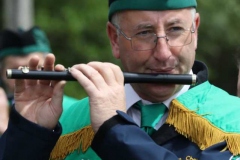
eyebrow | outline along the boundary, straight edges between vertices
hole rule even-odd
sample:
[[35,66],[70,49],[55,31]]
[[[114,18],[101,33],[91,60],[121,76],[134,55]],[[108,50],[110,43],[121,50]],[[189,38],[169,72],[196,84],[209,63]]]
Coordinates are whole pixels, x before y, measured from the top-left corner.
[[143,24],[140,24],[133,28],[134,30],[145,29],[150,28],[148,29],[153,28],[153,25],[148,23],[147,23]]
[[[185,22],[186,21],[178,18],[173,18],[168,20],[167,19],[166,24],[169,25],[180,24],[184,24]],[[135,29],[148,28],[154,26],[152,24],[148,23],[145,23],[137,25]]]
[[184,21],[180,19],[176,18],[168,20],[166,24],[169,26],[177,24],[184,24]]
[[[164,25],[165,27],[168,26],[172,26],[178,24],[185,24],[185,21],[181,19],[177,18],[173,18],[171,19],[166,21]],[[133,28],[131,29],[134,30],[149,29],[154,29],[154,24],[148,23],[142,23],[140,24],[139,24]]]

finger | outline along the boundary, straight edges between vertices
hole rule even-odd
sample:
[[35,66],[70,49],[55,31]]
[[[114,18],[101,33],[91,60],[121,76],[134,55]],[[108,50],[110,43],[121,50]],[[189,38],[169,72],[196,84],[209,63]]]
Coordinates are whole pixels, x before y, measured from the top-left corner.
[[14,90],[15,94],[17,94],[23,92],[25,88],[25,80],[23,79],[16,79],[15,81],[15,85]]
[[[15,85],[14,90],[15,94],[17,94],[23,92],[25,88],[25,80],[23,79],[15,79],[14,82],[15,80],[14,85]],[[22,67],[20,66],[18,69],[19,69]]]
[[105,82],[109,85],[114,83],[115,79],[115,77],[112,70],[107,64],[100,62],[91,62],[87,64],[92,67],[98,71],[103,78]]
[[93,94],[95,94],[101,90],[101,88],[105,88],[106,86],[106,84],[102,76],[94,69],[90,66],[88,66],[85,64],[78,64],[80,65],[76,65],[71,68],[70,71],[72,75],[81,85],[85,90],[89,96]]
[[[54,70],[57,71],[61,72],[59,71],[65,71],[66,70],[64,66],[59,64],[57,65],[56,65]],[[58,81],[54,80],[56,81],[51,81],[50,83],[51,85],[50,86],[54,88],[55,84],[59,82],[60,81]]]
[[[48,54],[45,58],[44,65],[43,66],[45,71],[53,71],[54,70],[55,56],[52,54]],[[43,85],[50,85],[51,80],[50,82],[50,80],[39,80],[39,83]]]
[[106,63],[110,66],[108,67],[111,67],[115,77],[116,81],[120,84],[124,84],[124,78],[123,73],[120,67],[111,63]]
[[77,65],[73,67],[75,68],[81,72],[82,72],[83,76],[85,76],[98,90],[102,90],[100,89],[103,88],[107,86],[106,82],[105,81],[103,76],[94,68],[89,65],[85,64],[79,64],[81,65]]
[[[28,67],[29,65],[29,70],[37,70],[39,61],[39,57],[36,55],[35,55],[29,60]],[[32,86],[37,84],[37,80],[26,80],[26,84]]]
[[88,65],[92,66],[95,69],[102,75],[105,81],[108,85],[112,85],[110,86],[117,84],[115,83],[119,83],[123,84],[123,74],[120,68],[120,67],[117,66],[111,63],[92,62],[91,61]]
[[55,84],[55,86],[53,90],[53,94],[51,102],[51,104],[53,108],[54,114],[56,116],[56,120],[57,122],[59,117],[60,117],[62,110],[63,95],[64,93],[64,87],[66,83],[66,81],[59,81],[59,82]]
[[56,65],[54,70],[57,71],[65,71],[66,70],[64,66],[60,64],[58,64]]

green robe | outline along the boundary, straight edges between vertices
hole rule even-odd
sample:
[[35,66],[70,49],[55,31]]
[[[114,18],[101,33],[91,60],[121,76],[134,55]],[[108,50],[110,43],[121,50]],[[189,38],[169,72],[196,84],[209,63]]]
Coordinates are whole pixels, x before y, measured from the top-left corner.
[[63,105],[62,103],[63,107],[63,112],[64,112],[69,108],[70,108],[71,105],[78,101],[78,100],[72,97],[65,95],[64,94],[63,101]]
[[[166,121],[169,125],[173,125],[179,133],[198,145],[202,150],[222,141],[227,141],[227,147],[234,155],[240,154],[240,98],[230,95],[224,91],[212,85],[208,82],[204,82],[181,95],[172,101],[169,110],[169,115]],[[70,109],[66,110],[63,114],[60,121],[63,128],[63,132],[51,155],[51,159],[59,159],[74,160],[78,159],[82,160],[96,160],[100,159],[90,147],[94,134],[90,125],[90,117],[89,102],[88,97],[72,105]]]

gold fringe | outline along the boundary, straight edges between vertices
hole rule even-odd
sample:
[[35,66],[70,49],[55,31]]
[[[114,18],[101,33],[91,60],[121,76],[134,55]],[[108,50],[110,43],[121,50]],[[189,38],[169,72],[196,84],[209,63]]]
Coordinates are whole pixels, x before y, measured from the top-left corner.
[[82,152],[85,152],[90,146],[94,136],[94,133],[92,128],[91,125],[89,125],[79,130],[69,134],[63,135],[60,137],[51,153],[50,158],[50,159],[54,160],[58,160],[63,159],[69,154],[77,150],[79,151],[81,147]]
[[225,141],[227,142],[227,146],[226,146],[233,155],[237,155],[240,154],[240,134],[236,133],[228,133],[221,130],[212,124],[206,119],[192,111],[189,110],[176,100],[172,100],[171,106],[169,110],[169,115],[166,121],[166,123],[167,123],[174,126],[177,132],[181,134],[192,141],[193,142],[197,144],[201,150],[203,150],[211,146],[220,142]]

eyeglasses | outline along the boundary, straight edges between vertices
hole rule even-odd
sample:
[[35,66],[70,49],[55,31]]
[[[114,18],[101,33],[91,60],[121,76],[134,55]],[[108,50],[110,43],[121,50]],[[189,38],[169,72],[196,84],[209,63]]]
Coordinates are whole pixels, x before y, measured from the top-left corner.
[[132,42],[131,43],[132,49],[138,51],[151,50],[155,48],[157,44],[157,42],[159,38],[163,38],[166,39],[167,44],[172,47],[181,47],[190,44],[192,41],[192,33],[196,33],[195,32],[193,28],[193,24],[190,29],[185,29],[181,27],[173,27],[171,31],[167,31],[165,36],[157,36],[157,34],[150,30],[144,31],[141,32],[136,34],[131,37],[128,37],[120,28],[115,25],[114,25],[119,32],[128,40]]

